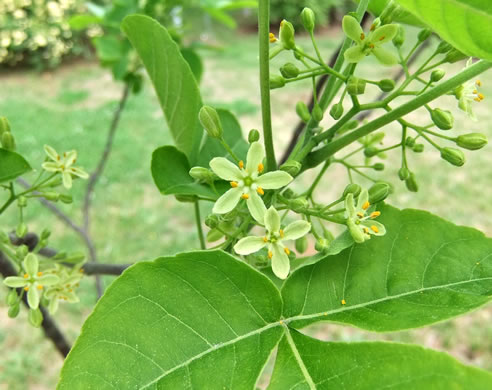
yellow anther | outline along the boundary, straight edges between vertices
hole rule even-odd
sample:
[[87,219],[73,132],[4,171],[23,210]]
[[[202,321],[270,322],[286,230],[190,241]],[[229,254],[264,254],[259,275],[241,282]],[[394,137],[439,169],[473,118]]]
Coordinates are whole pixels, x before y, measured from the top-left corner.
[[367,201],[362,205],[362,209],[365,210],[366,210],[370,207],[370,203],[371,202]]
[[275,43],[277,41],[277,37],[276,39],[275,34],[270,32],[269,35],[269,39],[270,43]]
[[372,44],[369,44],[369,46],[372,50],[373,49],[375,48],[374,44],[370,43]]
[[239,161],[238,165],[240,169],[243,169],[244,167],[244,163],[241,159],[241,161]]
[[60,155],[57,155],[57,159],[59,162],[61,158]]
[[284,236],[284,232],[283,229],[280,229],[279,232],[281,238],[285,237]]
[[65,168],[65,166],[63,164],[60,166],[63,171]]
[[360,212],[358,212],[357,215],[359,218],[363,218],[364,217],[364,213]]
[[363,40],[365,39],[365,34],[362,32],[360,35],[360,39]]
[[246,200],[249,199],[249,194],[242,194],[241,198]]
[[284,251],[288,256],[290,253],[290,252],[289,248],[285,247],[284,250]]
[[374,31],[376,27],[377,26],[373,23],[370,28],[370,31]]
[[372,218],[376,218],[381,215],[381,212],[379,211],[375,211],[371,213],[370,216]]
[[345,299],[342,299],[341,302],[342,305],[345,305],[346,303]]
[[263,238],[263,242],[267,243],[268,241],[268,239],[265,235]]
[[24,279],[28,279],[29,277],[30,276],[26,273],[23,275]]
[[238,183],[234,181],[230,182],[230,184],[232,188],[236,188],[238,187]]
[[73,292],[73,289],[69,289],[68,292]]
[[480,100],[483,100],[484,98],[484,94],[482,93],[478,93],[477,95]]
[[374,225],[373,226],[372,224],[371,229],[373,232],[378,233],[379,231],[378,227]]
[[477,85],[475,86],[481,87],[482,85],[481,81],[480,80],[476,80],[475,84]]
[[280,319],[279,324],[281,324],[282,326],[283,322],[282,319],[281,321]]
[[272,259],[273,255],[274,254],[270,251],[268,251],[268,258],[271,259]]
[[264,191],[261,187],[257,187],[257,190],[258,194],[263,195],[264,195]]
[[381,41],[385,39],[385,36],[383,36],[379,38],[379,41]]
[[478,97],[474,98],[473,100],[477,102],[481,102],[481,99]]
[[37,287],[40,291],[41,290],[43,289],[43,285],[37,285]]
[[478,92],[475,88],[473,91],[473,94],[478,94]]
[[64,152],[63,155],[65,158],[67,156],[66,152]]
[[258,172],[261,173],[262,173],[264,169],[264,165],[261,163],[259,164],[258,165]]
[[39,277],[41,277],[43,274],[43,272],[38,272],[37,275]]
[[25,290],[26,292],[29,290],[29,286],[25,286],[24,288],[24,292]]
[[369,229],[366,227],[363,228],[364,233],[368,234],[369,233]]

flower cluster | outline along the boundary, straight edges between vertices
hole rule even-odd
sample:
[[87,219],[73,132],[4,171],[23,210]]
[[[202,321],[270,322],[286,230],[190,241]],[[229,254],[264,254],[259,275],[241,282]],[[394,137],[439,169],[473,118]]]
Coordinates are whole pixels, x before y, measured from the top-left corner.
[[356,243],[362,243],[371,238],[371,235],[381,236],[385,234],[386,232],[384,225],[374,220],[376,218],[381,215],[380,211],[374,211],[368,199],[368,191],[364,189],[359,193],[357,204],[355,202],[353,193],[349,193],[345,198],[346,222],[350,233]]
[[43,169],[49,172],[60,172],[62,176],[63,184],[65,188],[70,189],[72,186],[72,176],[76,176],[85,179],[90,178],[87,172],[80,168],[75,167],[72,165],[76,162],[77,156],[77,152],[74,150],[67,152],[63,153],[63,156],[59,155],[56,150],[48,145],[44,145],[44,149],[48,158],[52,160],[52,161],[45,162],[41,165]]
[[[466,113],[471,120],[478,121],[472,109],[473,102],[481,102],[485,97],[483,93],[478,91],[482,85],[481,80],[470,80],[456,89],[455,91],[455,95],[458,100],[458,107]],[[472,58],[468,58],[470,59],[466,62],[465,69],[469,67],[472,63]]]

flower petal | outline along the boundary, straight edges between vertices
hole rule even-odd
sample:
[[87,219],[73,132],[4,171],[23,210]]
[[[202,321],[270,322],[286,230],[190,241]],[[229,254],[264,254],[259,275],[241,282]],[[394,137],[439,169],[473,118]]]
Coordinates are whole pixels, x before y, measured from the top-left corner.
[[300,220],[289,224],[284,230],[284,235],[282,239],[283,240],[295,240],[305,235],[309,232],[311,228],[311,224],[310,223],[306,221]]
[[63,171],[62,173],[62,177],[63,185],[65,188],[70,189],[72,186],[72,179],[71,174],[67,171]]
[[59,156],[56,151],[55,149],[48,145],[44,145],[44,149],[47,156],[51,159],[56,162],[59,161]]
[[39,295],[37,287],[35,285],[31,285],[27,293],[27,297],[28,303],[30,308],[35,309],[37,309],[39,305]]
[[243,177],[239,168],[227,159],[223,157],[216,157],[211,160],[209,164],[213,172],[218,175],[221,179],[231,181],[237,181],[242,179]]
[[277,189],[282,187],[290,183],[294,179],[289,173],[282,171],[274,171],[272,172],[268,172],[258,177],[255,182],[258,186],[264,189]]
[[368,190],[366,189],[362,189],[358,197],[356,212],[360,212],[364,213],[367,211],[363,209],[363,207],[368,201]]
[[47,171],[50,172],[54,172],[61,171],[59,164],[52,162],[45,162],[43,163],[42,164],[42,168]]
[[87,179],[89,178],[89,174],[82,169],[81,168],[71,167],[70,170],[71,174],[75,175],[83,179]]
[[472,102],[471,100],[466,98],[467,97],[463,97],[461,98],[460,98],[458,103],[458,107],[466,113],[468,117],[474,121],[477,121],[477,118],[473,111],[472,106]]
[[347,221],[347,226],[352,237],[356,243],[362,243],[365,241],[366,237],[360,226],[361,225],[356,225],[353,219],[349,218]]
[[359,46],[353,46],[345,51],[344,56],[345,60],[350,63],[356,63],[360,61],[365,57],[365,53],[363,49]]
[[368,233],[374,235],[378,236],[382,236],[386,234],[386,230],[384,225],[382,223],[372,220],[365,220],[360,222],[360,225],[363,226],[367,227],[369,229]]
[[290,262],[288,257],[281,246],[277,244],[272,244],[270,247],[273,255],[272,258],[272,269],[275,275],[281,279],[285,279],[288,275],[290,270]]
[[276,209],[272,206],[265,213],[264,221],[266,229],[270,232],[279,232],[280,228],[280,218],[278,213]]
[[76,161],[77,157],[77,152],[76,150],[72,150],[70,151],[65,153],[64,156],[64,164],[67,169],[69,167]]
[[263,162],[265,156],[265,152],[263,146],[258,142],[253,142],[250,147],[247,154],[246,163],[246,171],[250,174],[258,171],[258,165]]
[[25,258],[23,262],[24,269],[30,276],[34,276],[37,274],[39,266],[39,262],[37,257],[36,255],[32,253],[28,253]]
[[256,192],[252,191],[249,193],[249,197],[246,202],[248,209],[253,217],[256,221],[262,224],[264,223],[264,217],[266,212],[266,208],[263,201],[259,195]]
[[53,274],[46,274],[40,277],[36,277],[36,282],[42,285],[46,285],[47,286],[57,284],[60,280],[58,276]]
[[48,306],[48,309],[51,315],[55,314],[58,309],[59,303],[59,301],[57,297],[55,297],[51,299]]
[[6,286],[14,288],[24,287],[24,286],[29,283],[22,277],[14,276],[9,277],[5,278],[4,282],[3,282]]
[[387,24],[378,28],[368,37],[372,43],[376,45],[383,44],[390,41],[394,38],[398,31],[398,26],[395,24]]
[[262,237],[249,236],[239,240],[235,246],[234,245],[234,250],[239,254],[243,255],[247,255],[258,251],[263,248],[266,244]]
[[240,199],[242,192],[242,188],[232,188],[226,192],[218,199],[214,205],[212,212],[218,214],[224,214],[230,211],[235,208]]
[[359,22],[354,17],[349,15],[345,15],[343,18],[342,23],[342,27],[344,32],[349,38],[358,43],[362,43],[361,36],[363,33],[363,31],[361,27]]
[[398,60],[394,54],[393,56],[393,53],[386,49],[380,47],[376,47],[371,51],[374,55],[379,61],[381,63],[388,66],[397,64]]
[[345,199],[345,205],[347,217],[350,219],[352,219],[356,217],[356,213],[354,200],[353,197],[353,193],[348,193]]

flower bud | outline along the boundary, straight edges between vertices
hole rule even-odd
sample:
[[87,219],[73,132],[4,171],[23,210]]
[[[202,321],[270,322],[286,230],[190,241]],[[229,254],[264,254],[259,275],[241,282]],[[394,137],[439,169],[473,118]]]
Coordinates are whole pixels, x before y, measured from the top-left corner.
[[348,185],[347,185],[344,190],[343,195],[344,199],[348,194],[352,193],[355,199],[360,193],[361,191],[361,189],[360,185],[353,183]]
[[405,145],[411,148],[415,145],[415,138],[408,136],[405,141]]
[[409,177],[410,173],[410,172],[407,167],[401,167],[398,172],[399,179],[403,181],[407,179]]
[[280,72],[282,76],[286,79],[289,79],[294,78],[298,76],[300,71],[299,70],[294,64],[289,62],[285,64],[280,68]]
[[8,306],[12,306],[15,305],[18,301],[18,296],[16,290],[17,289],[10,289],[9,293],[7,295],[6,302]]
[[274,89],[281,88],[284,86],[285,86],[285,78],[279,75],[271,75],[269,81],[269,85],[270,89]]
[[209,106],[203,106],[199,112],[199,120],[201,124],[211,138],[222,138],[223,130],[219,115],[215,109]]
[[69,194],[60,194],[59,198],[63,203],[67,204],[71,204],[73,201],[73,199],[71,195]]
[[399,5],[394,2],[395,1],[389,0],[391,1],[388,1],[385,7],[381,13],[379,18],[381,19],[382,24],[387,24],[391,23],[394,19],[396,17],[401,13],[401,9]]
[[383,171],[385,167],[386,166],[382,163],[377,163],[373,165],[372,168],[377,171]]
[[18,315],[20,311],[20,305],[18,302],[17,304],[11,305],[8,310],[8,317],[11,318],[16,318]]
[[28,319],[29,323],[33,326],[37,328],[39,328],[41,325],[43,321],[43,316],[39,308],[35,309],[31,309],[29,310]]
[[40,239],[42,240],[46,240],[50,237],[51,233],[51,231],[47,229],[43,229],[43,230],[40,235]]
[[258,130],[256,129],[251,129],[248,135],[248,141],[251,145],[251,143],[259,141],[260,137],[260,134]]
[[79,263],[85,259],[85,254],[81,252],[73,252],[75,253],[71,253],[70,256],[66,257],[64,261],[65,262],[72,264],[76,264]]
[[21,238],[25,236],[27,232],[28,229],[26,224],[24,222],[20,222],[16,229],[16,235]]
[[312,115],[313,119],[317,122],[320,122],[323,118],[323,111],[319,105],[317,104],[315,104],[312,111]]
[[465,158],[464,154],[461,150],[453,148],[447,147],[445,147],[441,149],[441,158],[456,166],[462,166],[465,162]]
[[294,37],[295,31],[293,26],[292,23],[291,23],[284,19],[280,24],[279,36],[280,38],[281,43],[286,50],[291,50],[295,48],[295,42]]
[[418,143],[420,144],[414,144],[414,147],[413,145],[412,150],[416,153],[422,153],[424,150],[424,144]]
[[208,232],[206,237],[206,241],[210,243],[217,241],[223,237],[225,235],[217,229],[214,228]]
[[380,88],[382,92],[388,92],[392,91],[395,87],[395,83],[393,80],[389,79],[384,79],[378,82],[379,89]]
[[296,197],[297,195],[292,189],[288,188],[281,194],[287,199],[292,199]]
[[326,239],[322,238],[320,238],[316,241],[315,246],[315,250],[319,252],[323,252],[328,249],[329,244]]
[[295,241],[295,247],[298,252],[302,254],[303,253],[307,250],[308,244],[308,240],[306,236],[303,236]]
[[467,55],[453,48],[448,52],[443,60],[444,62],[453,63],[464,59],[467,58]]
[[398,29],[397,33],[393,39],[392,41],[395,46],[398,47],[402,46],[405,40],[405,32],[404,28],[400,25],[398,25]]
[[431,110],[430,114],[433,122],[437,127],[443,130],[448,130],[452,128],[454,123],[454,119],[452,113],[448,110],[444,110],[437,108],[438,109]]
[[207,182],[213,181],[214,177],[214,174],[208,169],[203,167],[197,166],[190,168],[189,174],[191,177],[195,179],[200,181]]
[[15,252],[17,257],[22,259],[26,257],[29,252],[29,247],[28,249],[27,245],[24,244],[17,247]]
[[343,115],[344,109],[342,104],[341,102],[336,104],[335,104],[331,107],[330,112],[329,112],[333,119],[338,120]]
[[209,214],[205,219],[205,225],[213,229],[217,227],[219,223],[219,219],[218,219],[217,215],[213,214]]
[[364,149],[364,155],[367,157],[372,157],[376,155],[380,152],[378,148],[373,146],[370,146]]
[[42,195],[44,198],[50,201],[56,202],[59,200],[60,196],[60,194],[56,192],[52,191],[48,191],[50,192],[43,192]]
[[308,206],[308,201],[303,197],[299,197],[295,199],[293,199],[290,203],[290,205],[294,211],[296,210],[300,210]]
[[1,146],[5,149],[9,151],[14,151],[16,147],[15,142],[15,140],[11,132],[4,132],[1,137],[0,142],[1,140]]
[[17,203],[18,207],[23,208],[27,206],[27,198],[24,196],[19,196],[18,200],[17,198]]
[[433,82],[437,82],[441,80],[445,75],[445,71],[442,69],[436,69],[431,73],[430,80]]
[[11,131],[9,123],[6,117],[0,117],[0,138],[5,132],[9,132]]
[[58,252],[55,256],[54,256],[50,259],[57,260],[63,260],[67,257],[67,253],[63,251]]
[[414,192],[418,192],[418,186],[415,175],[413,172],[410,172],[409,176],[405,181],[406,186],[409,191]]
[[488,142],[486,135],[481,133],[469,133],[461,135],[456,138],[456,144],[461,147],[470,150],[476,150],[480,149],[485,146]]
[[310,33],[312,33],[314,29],[315,25],[315,15],[312,9],[306,7],[302,10],[301,15],[301,17],[304,28]]
[[353,76],[352,76],[348,79],[347,86],[347,92],[351,95],[359,95],[365,93],[366,81],[363,80]]
[[378,182],[371,186],[368,191],[369,197],[369,201],[371,204],[375,204],[385,200],[390,193],[391,189],[390,185],[387,183],[382,182]]
[[419,32],[417,37],[419,42],[423,42],[429,38],[432,32],[430,29],[424,29]]
[[288,173],[292,176],[295,177],[300,171],[302,167],[301,163],[297,161],[293,160],[289,160],[282,164],[279,168],[279,169]]
[[441,41],[438,46],[436,50],[436,53],[441,54],[445,53],[449,51],[453,48],[450,44],[444,41]]
[[298,60],[302,61],[305,55],[305,54],[304,50],[300,47],[297,47],[295,51],[294,52],[294,58]]
[[296,111],[297,115],[301,118],[302,121],[306,123],[311,119],[311,115],[307,106],[303,101],[299,101],[296,105]]

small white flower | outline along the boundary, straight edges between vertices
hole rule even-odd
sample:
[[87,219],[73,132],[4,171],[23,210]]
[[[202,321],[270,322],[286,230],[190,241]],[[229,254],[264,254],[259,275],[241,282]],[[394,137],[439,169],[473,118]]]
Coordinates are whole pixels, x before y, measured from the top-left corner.
[[350,233],[356,243],[362,243],[371,238],[371,235],[381,236],[385,234],[386,232],[384,225],[374,220],[376,218],[382,213],[378,211],[373,211],[368,215],[366,215],[369,210],[370,204],[368,200],[368,191],[364,188],[359,195],[357,205],[356,205],[353,197],[353,193],[349,193],[346,197],[345,204],[347,221],[346,222]]
[[[482,84],[480,80],[473,81],[471,80],[455,89],[455,95],[458,100],[458,107],[466,113],[471,120],[478,121],[475,115],[473,112],[472,107],[473,101],[477,102],[481,102],[484,98],[484,94],[478,91]],[[465,69],[469,67],[472,63],[472,58],[468,58],[470,59],[466,62]]]
[[59,282],[59,277],[54,274],[39,272],[39,262],[37,258],[33,253],[28,253],[23,262],[23,267],[25,272],[22,277],[18,276],[8,277],[4,280],[4,284],[12,288],[19,288],[23,287],[27,294],[28,304],[31,309],[37,309],[40,301],[40,296],[44,287],[53,285]]
[[305,221],[297,221],[290,224],[284,229],[281,229],[280,218],[276,208],[270,207],[266,212],[264,216],[264,224],[266,228],[266,234],[264,237],[250,236],[243,238],[237,242],[233,249],[239,254],[247,255],[258,251],[268,245],[268,256],[271,260],[272,264],[272,270],[277,277],[284,279],[288,276],[290,269],[290,264],[288,256],[291,252],[283,243],[283,241],[290,240],[295,240],[307,234],[311,228],[311,224]]
[[63,154],[63,159],[53,148],[48,145],[44,145],[44,149],[47,155],[53,162],[46,162],[42,164],[42,168],[47,171],[52,172],[61,172],[63,181],[64,188],[70,189],[72,186],[72,175],[78,176],[83,179],[90,178],[87,172],[80,168],[73,167],[73,165],[76,161],[77,157],[77,152],[74,150],[67,152]]
[[224,157],[216,157],[210,161],[210,166],[213,172],[222,179],[230,182],[232,188],[222,195],[216,202],[213,208],[212,212],[218,214],[224,214],[233,210],[241,199],[245,199],[248,208],[251,214],[258,222],[263,223],[266,208],[261,197],[266,189],[278,189],[290,183],[294,179],[287,172],[281,171],[275,171],[262,174],[264,170],[263,160],[265,156],[263,146],[258,142],[253,142],[248,151],[246,165],[241,160],[238,167]]

